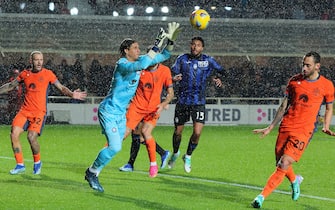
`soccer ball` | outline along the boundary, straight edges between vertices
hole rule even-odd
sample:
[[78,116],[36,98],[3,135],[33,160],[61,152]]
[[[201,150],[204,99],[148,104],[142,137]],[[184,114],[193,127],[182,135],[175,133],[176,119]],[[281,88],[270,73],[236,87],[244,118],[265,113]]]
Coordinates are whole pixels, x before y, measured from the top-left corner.
[[199,30],[203,30],[206,29],[210,20],[210,16],[206,10],[202,9],[199,9],[192,12],[190,18],[190,22],[193,27]]

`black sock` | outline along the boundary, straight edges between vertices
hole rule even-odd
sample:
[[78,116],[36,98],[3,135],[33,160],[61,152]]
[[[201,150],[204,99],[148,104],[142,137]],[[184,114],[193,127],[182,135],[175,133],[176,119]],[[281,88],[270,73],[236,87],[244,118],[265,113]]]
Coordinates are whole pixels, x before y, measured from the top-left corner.
[[174,133],[173,136],[173,152],[176,153],[178,152],[180,146],[181,140],[182,135],[178,135]]
[[163,156],[165,152],[165,151],[156,141],[156,152],[160,154],[160,156]]
[[193,142],[190,140],[188,146],[186,154],[188,155],[192,155],[193,152],[196,148],[198,144],[191,143]]
[[128,163],[132,165],[133,166],[140,148],[140,135],[138,134],[133,134],[132,132],[132,140],[130,153],[130,157]]

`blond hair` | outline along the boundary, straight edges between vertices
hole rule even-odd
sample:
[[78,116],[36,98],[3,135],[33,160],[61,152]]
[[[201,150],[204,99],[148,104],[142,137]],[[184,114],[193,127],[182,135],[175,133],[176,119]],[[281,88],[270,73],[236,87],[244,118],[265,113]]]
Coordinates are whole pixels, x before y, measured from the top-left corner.
[[33,59],[33,57],[35,54],[39,54],[43,55],[41,51],[32,51],[30,55],[30,59]]

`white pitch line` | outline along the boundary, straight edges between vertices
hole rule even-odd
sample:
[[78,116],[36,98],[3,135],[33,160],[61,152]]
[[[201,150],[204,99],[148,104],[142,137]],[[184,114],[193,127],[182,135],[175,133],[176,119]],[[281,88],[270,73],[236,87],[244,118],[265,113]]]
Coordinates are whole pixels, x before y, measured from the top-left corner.
[[[0,159],[6,159],[15,160],[15,158],[10,157],[0,156]],[[29,160],[28,159],[28,161],[29,161]]]
[[[164,174],[159,173],[158,176],[168,177],[181,179],[198,181],[201,182],[213,183],[217,184],[226,185],[243,188],[258,190],[262,190],[263,188],[255,186],[248,185],[235,183],[226,182],[211,180],[198,178],[181,176],[176,175]],[[313,199],[318,200],[328,201],[335,202],[335,200],[334,198],[330,198],[317,196],[302,194],[300,194],[300,197],[304,197]],[[281,194],[284,194],[291,195],[291,192],[284,191],[280,190],[275,190],[274,192]],[[141,171],[133,171],[136,173],[147,174],[147,172]]]
[[[181,176],[176,175],[164,174],[159,173],[159,175],[158,176],[175,178],[188,180],[192,180],[202,182],[213,183],[217,184],[226,185],[243,188],[258,190],[262,190],[263,188],[255,186],[248,185],[235,183],[226,182],[211,180],[198,178]],[[335,200],[334,198],[330,198],[317,196],[302,194],[300,194],[300,197],[304,197],[313,199],[318,200],[328,201],[335,202]],[[275,190],[274,192],[281,194],[284,194],[291,195],[291,192],[284,191],[280,190]],[[0,156],[0,159],[6,159],[15,160],[14,158],[10,157]],[[147,174],[147,172],[141,171],[134,171],[134,173]],[[25,160],[28,162],[33,162],[30,160]]]

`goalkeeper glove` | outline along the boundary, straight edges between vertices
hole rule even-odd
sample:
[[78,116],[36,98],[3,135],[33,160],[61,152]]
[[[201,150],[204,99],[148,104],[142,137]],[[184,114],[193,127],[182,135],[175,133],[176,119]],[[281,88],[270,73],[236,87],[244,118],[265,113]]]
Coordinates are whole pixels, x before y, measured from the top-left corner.
[[173,23],[168,23],[168,31],[165,36],[171,41],[173,42],[176,41],[178,35],[181,30],[180,28],[180,24],[176,22],[171,22]]
[[159,52],[161,47],[163,43],[165,38],[166,38],[166,34],[163,28],[160,28],[160,30],[156,37],[154,44],[154,45],[150,51],[149,50],[148,55],[152,58],[154,58],[157,53]]
[[167,39],[168,37],[168,42],[166,48],[167,50],[172,51],[174,47],[174,42],[177,38],[178,35],[181,30],[180,28],[180,24],[175,22],[171,22],[173,23],[168,23],[168,33],[166,35]]

